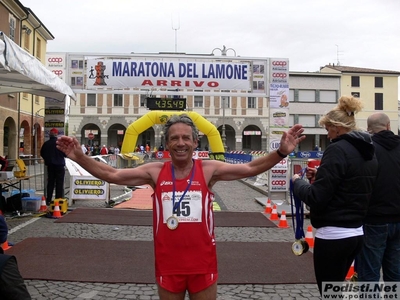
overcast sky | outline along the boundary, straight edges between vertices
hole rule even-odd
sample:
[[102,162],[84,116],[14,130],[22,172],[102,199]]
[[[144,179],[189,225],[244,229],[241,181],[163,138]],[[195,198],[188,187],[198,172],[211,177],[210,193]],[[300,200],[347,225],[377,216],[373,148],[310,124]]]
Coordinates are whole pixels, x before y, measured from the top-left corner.
[[[30,8],[56,39],[48,42],[47,52],[141,53],[182,52],[189,54],[207,54],[218,48],[225,47],[235,49],[227,51],[229,56],[237,55],[244,57],[265,57],[288,58],[290,71],[317,71],[321,66],[331,63],[347,66],[400,71],[400,0],[288,0],[284,1],[256,0],[204,0],[200,1],[186,0],[51,0],[20,0],[23,5]],[[217,49],[213,53],[219,56],[221,52]]]

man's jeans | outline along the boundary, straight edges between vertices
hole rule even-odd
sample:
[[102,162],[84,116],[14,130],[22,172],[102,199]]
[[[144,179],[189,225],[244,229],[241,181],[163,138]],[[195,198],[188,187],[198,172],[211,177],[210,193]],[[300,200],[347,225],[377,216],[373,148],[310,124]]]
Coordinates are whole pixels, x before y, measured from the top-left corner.
[[356,271],[358,274],[358,281],[371,281],[378,282],[380,278],[380,271],[382,267],[384,281],[400,281],[400,223],[389,223],[380,225],[366,224],[364,226],[364,245],[356,260]]

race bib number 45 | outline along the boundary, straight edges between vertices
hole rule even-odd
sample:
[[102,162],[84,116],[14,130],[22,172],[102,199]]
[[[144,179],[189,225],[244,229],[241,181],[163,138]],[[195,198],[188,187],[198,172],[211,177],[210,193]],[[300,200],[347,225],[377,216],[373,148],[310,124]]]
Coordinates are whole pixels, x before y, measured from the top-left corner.
[[163,217],[164,224],[168,218],[172,216],[173,212],[173,202],[175,205],[174,215],[178,218],[179,223],[192,222],[202,222],[202,196],[201,191],[188,191],[185,195],[183,199],[181,200],[183,192],[175,192],[175,201],[172,200],[172,192],[162,193]]

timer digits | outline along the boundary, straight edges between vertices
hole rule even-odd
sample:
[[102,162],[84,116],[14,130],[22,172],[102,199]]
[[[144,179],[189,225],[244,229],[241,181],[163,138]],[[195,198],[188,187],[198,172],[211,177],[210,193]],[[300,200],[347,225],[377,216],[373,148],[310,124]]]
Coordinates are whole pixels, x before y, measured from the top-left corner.
[[186,98],[152,98],[148,97],[147,99],[146,97],[147,103],[147,108],[150,110],[185,110],[186,108]]

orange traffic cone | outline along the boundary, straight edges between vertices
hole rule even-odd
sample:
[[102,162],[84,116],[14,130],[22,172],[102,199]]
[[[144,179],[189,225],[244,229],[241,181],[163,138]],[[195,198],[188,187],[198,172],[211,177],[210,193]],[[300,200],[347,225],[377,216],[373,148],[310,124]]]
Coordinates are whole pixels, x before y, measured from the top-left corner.
[[7,239],[2,245],[1,243],[1,248],[5,251],[11,248],[11,247],[8,242]]
[[46,200],[44,196],[42,196],[41,205],[40,210],[39,208],[39,212],[46,212],[47,210]]
[[272,211],[270,216],[269,219],[270,220],[274,221],[279,220],[278,214],[277,213],[277,209],[276,205],[273,205]]
[[350,267],[346,276],[346,280],[351,280],[355,273],[354,266],[354,261],[353,261],[351,266]]
[[310,224],[307,229],[307,231],[305,236],[305,240],[308,244],[310,249],[314,247],[314,240],[312,227]]
[[272,211],[271,204],[271,200],[269,199],[268,198],[264,212],[266,214],[270,214]]
[[289,227],[286,217],[286,212],[283,210],[282,209],[280,220],[278,226],[280,228],[289,228]]
[[52,218],[61,218],[62,216],[60,210],[59,203],[58,201],[54,201],[54,208],[52,216]]

